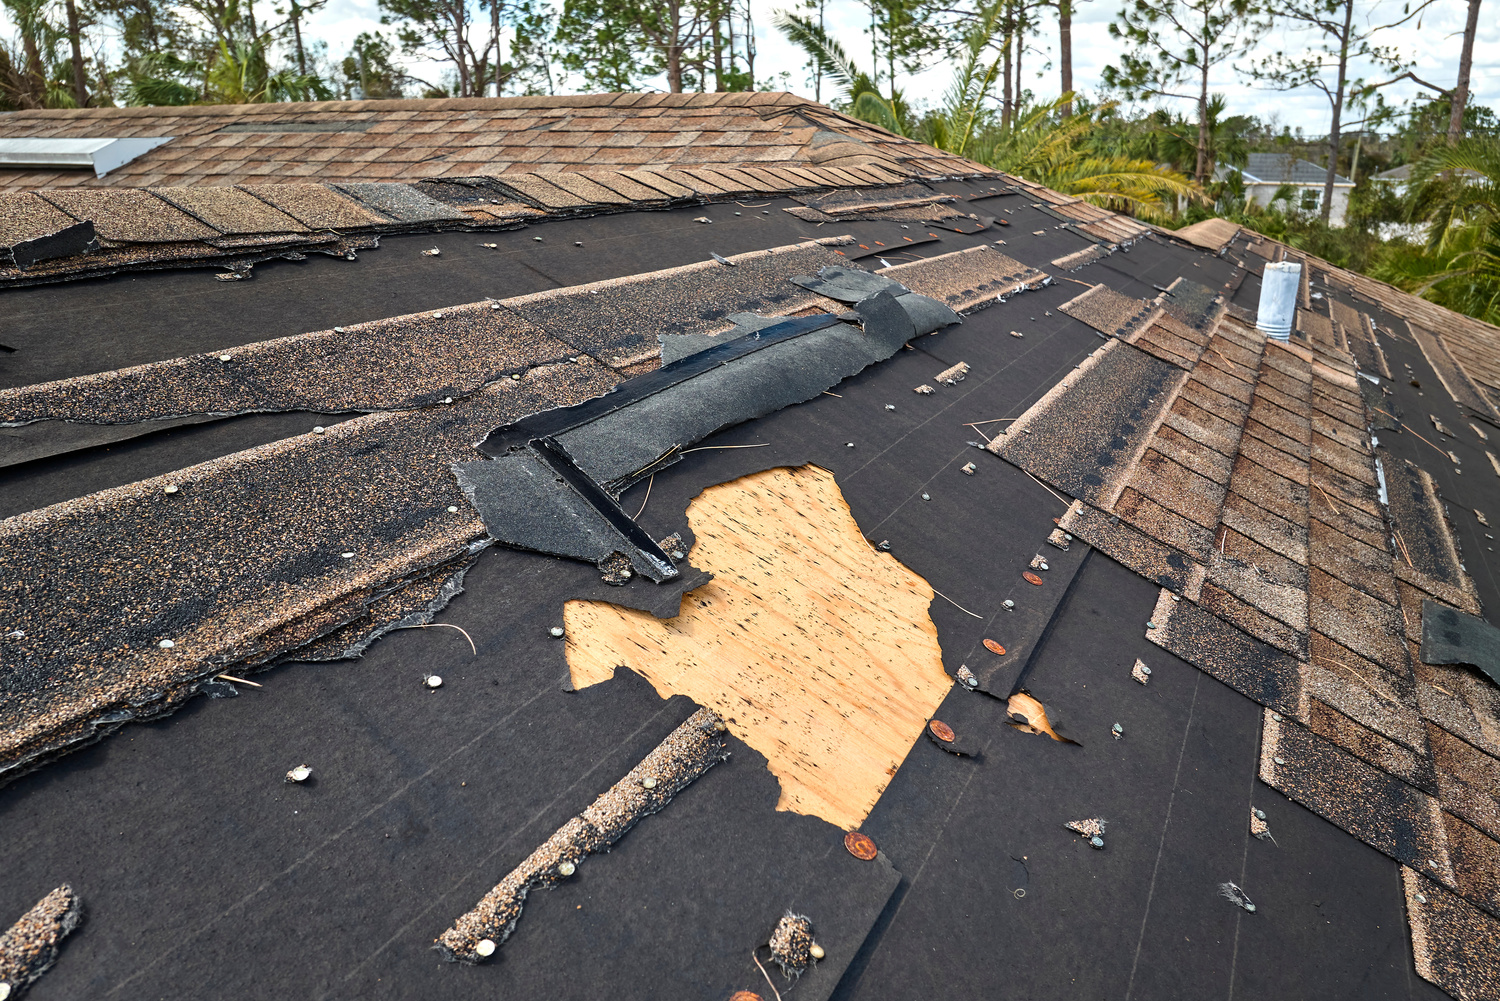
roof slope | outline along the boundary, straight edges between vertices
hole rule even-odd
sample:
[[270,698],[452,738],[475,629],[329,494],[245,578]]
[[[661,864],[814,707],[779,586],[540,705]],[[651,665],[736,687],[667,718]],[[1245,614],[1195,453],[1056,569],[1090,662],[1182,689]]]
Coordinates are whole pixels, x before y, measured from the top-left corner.
[[658,168],[743,167],[882,166],[921,176],[971,171],[974,165],[785,92],[704,94],[600,94],[565,97],[518,97],[20,111],[0,114],[0,138],[172,137],[172,141],[97,179],[88,171],[0,170],[0,191],[64,186],[161,186],[405,180],[464,177],[513,172],[547,173]]
[[[89,915],[34,993],[235,997],[257,988],[296,997],[595,997],[629,983],[642,995],[712,997],[797,987],[798,996],[1212,996],[1228,977],[1244,994],[1432,996],[1411,970],[1465,1001],[1500,994],[1500,689],[1481,673],[1500,587],[1489,517],[1500,515],[1500,332],[1217,220],[1172,234],[776,95],[339,106],[327,115],[431,113],[442,123],[503,110],[580,121],[628,141],[653,110],[680,116],[653,149],[671,150],[691,111],[817,121],[796,156],[852,146],[870,165],[734,166],[775,147],[747,129],[707,145],[721,165],[312,180],[305,183],[58,186],[3,195],[12,287],[0,290],[0,611],[0,892],[17,913],[66,880]],[[1284,258],[1303,264],[1295,335],[1277,344],[1253,327],[1262,268]],[[333,159],[369,127],[297,135]],[[80,282],[115,269],[220,264],[225,278],[168,270]],[[191,114],[213,121],[326,112],[281,107]],[[477,970],[433,963],[434,940]],[[1025,947],[1026,963],[972,959]],[[231,147],[267,133],[213,132]]]

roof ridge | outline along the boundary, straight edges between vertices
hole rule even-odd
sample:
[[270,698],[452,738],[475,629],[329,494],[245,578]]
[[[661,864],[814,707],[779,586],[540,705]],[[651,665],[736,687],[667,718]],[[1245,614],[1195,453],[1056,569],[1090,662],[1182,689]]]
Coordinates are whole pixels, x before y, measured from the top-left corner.
[[407,98],[399,99],[270,103],[54,109],[27,109],[0,113],[0,126],[10,122],[39,119],[96,119],[154,117],[204,117],[309,113],[425,110],[446,111],[502,109],[537,109],[578,107],[647,106],[666,107],[692,107],[776,105],[789,107],[817,103],[794,93],[769,92],[717,92],[680,94],[640,92],[450,98]]

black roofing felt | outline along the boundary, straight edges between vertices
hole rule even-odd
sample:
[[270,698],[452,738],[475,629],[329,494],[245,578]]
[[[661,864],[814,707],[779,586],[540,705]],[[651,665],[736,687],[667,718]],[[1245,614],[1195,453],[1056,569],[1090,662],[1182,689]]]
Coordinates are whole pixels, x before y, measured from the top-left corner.
[[[516,932],[491,962],[475,968],[442,964],[429,944],[511,867],[640,759],[693,710],[622,669],[613,681],[571,693],[562,644],[547,635],[569,596],[639,603],[646,580],[608,589],[589,565],[497,547],[484,552],[440,620],[469,630],[478,655],[451,629],[404,630],[373,644],[361,661],[281,666],[232,699],[195,699],[173,717],[129,728],[7,786],[0,795],[0,905],[18,913],[64,879],[84,897],[88,918],[30,997],[603,997],[725,997],[736,988],[771,994],[749,955],[788,906],[810,916],[828,957],[798,982],[791,998],[1003,997],[1047,998],[1290,997],[1430,998],[1442,995],[1412,973],[1397,865],[1258,781],[1260,707],[1146,640],[1157,588],[1078,542],[1065,555],[1044,542],[1067,505],[1015,467],[971,445],[1020,413],[1102,343],[1095,332],[1056,309],[1083,289],[1065,281],[978,312],[807,401],[720,433],[704,444],[764,444],[764,448],[699,451],[620,497],[653,539],[686,532],[685,504],[705,487],[774,465],[813,462],[832,470],[862,530],[943,593],[930,608],[949,673],[968,664],[998,696],[1019,682],[1046,702],[1071,746],[1009,728],[1001,699],[954,688],[938,713],[978,755],[958,758],[920,737],[864,827],[884,852],[873,864],[851,858],[832,824],[774,810],[778,787],[760,755],[744,746],[557,889],[535,893]],[[355,262],[275,263],[250,282],[215,284],[207,272],[162,273],[8,292],[0,308],[27,313],[23,351],[0,359],[0,376],[21,383],[115,367],[346,322],[634,273],[647,246],[653,268],[885,224],[813,224],[717,205],[711,227],[672,213],[635,213],[484,236],[397,237]],[[226,419],[5,470],[6,514],[167,470],[333,420],[297,413]],[[944,232],[924,255],[1006,238],[1005,253],[1038,267],[1087,243],[1031,207],[997,199],[985,205],[1014,207],[1013,225],[968,238]],[[1151,285],[1185,275],[1212,288],[1233,278],[1233,263],[1154,242],[1089,266],[1149,264]],[[109,359],[95,359],[57,310],[79,320],[117,318]],[[1061,826],[1089,816],[1109,820],[1103,852]],[[971,366],[965,380],[922,397],[911,390],[959,361]],[[1242,885],[1259,906],[1252,916],[1217,895],[1222,881]],[[1250,807],[1266,809],[1276,845],[1249,836]],[[1050,559],[1039,588],[1020,577],[1037,553]],[[291,787],[279,776],[305,760],[315,780]],[[1144,688],[1129,676],[1137,656],[1154,669]],[[1004,661],[983,648],[985,637],[1021,652]],[[420,684],[428,671],[446,678],[435,692]]]

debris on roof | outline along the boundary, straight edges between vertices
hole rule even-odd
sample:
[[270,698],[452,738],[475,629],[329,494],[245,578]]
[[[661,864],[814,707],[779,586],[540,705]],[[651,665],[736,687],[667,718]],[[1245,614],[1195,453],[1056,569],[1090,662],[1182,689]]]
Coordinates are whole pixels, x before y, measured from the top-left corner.
[[[55,884],[55,870],[100,900],[109,929],[74,948],[44,986],[68,994],[202,992],[593,996],[623,982],[655,996],[775,992],[794,970],[799,998],[921,993],[960,913],[978,948],[1038,936],[1024,964],[965,971],[972,993],[1107,993],[1133,975],[1136,994],[1157,991],[1163,962],[1098,922],[1141,928],[1145,940],[1277,914],[1257,925],[1258,948],[1231,955],[1188,934],[1207,959],[1172,966],[1173,990],[1218,990],[1225,964],[1246,984],[1286,995],[1330,991],[1362,976],[1371,993],[1410,993],[1409,968],[1387,961],[1409,932],[1415,972],[1465,1000],[1495,993],[1492,944],[1500,940],[1500,692],[1486,611],[1498,606],[1489,430],[1500,427],[1500,331],[1218,219],[1172,233],[901,138],[788,94],[633,95],[20,112],[0,114],[0,139],[172,139],[98,178],[87,172],[7,170],[0,180],[0,775],[28,825],[2,825],[12,896]],[[1260,283],[1270,264],[1297,264],[1296,308],[1286,342],[1256,329]],[[1108,853],[1071,855],[1059,819],[1106,813],[1112,830],[1163,832]],[[467,963],[493,958],[514,928],[530,889],[552,887],[506,946],[505,962],[465,972],[411,958],[457,912],[438,949]],[[1204,871],[1170,861],[1217,831],[1240,867]],[[103,738],[253,684],[255,695]],[[187,847],[157,838],[139,817],[170,811]],[[1090,935],[1092,963],[1070,980],[1054,974]],[[122,874],[172,870],[146,897]],[[109,851],[79,850],[75,831],[109,838]],[[1103,848],[1098,817],[1067,825]],[[670,815],[618,838],[679,792]],[[740,766],[693,781],[732,749]]]
[[0,997],[17,997],[53,966],[58,958],[63,939],[76,929],[82,918],[81,902],[71,886],[63,884],[49,893],[15,922],[0,938]]

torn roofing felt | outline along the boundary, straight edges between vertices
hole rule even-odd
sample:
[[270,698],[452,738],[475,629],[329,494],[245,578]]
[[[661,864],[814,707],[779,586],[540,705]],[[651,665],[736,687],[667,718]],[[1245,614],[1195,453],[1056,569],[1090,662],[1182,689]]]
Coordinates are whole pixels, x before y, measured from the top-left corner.
[[619,391],[572,408],[548,412],[491,433],[479,447],[494,459],[455,464],[454,473],[493,537],[509,545],[602,564],[619,552],[627,557],[633,571],[660,583],[679,575],[672,559],[618,506],[622,490],[679,459],[688,447],[717,431],[809,399],[892,354],[913,337],[959,321],[957,314],[942,302],[914,293],[896,281],[851,268],[824,268],[818,279],[792,279],[831,298],[854,303],[862,331],[828,314],[788,319],[729,337],[626,384]]
[[[428,604],[431,596],[407,591],[436,574],[446,580],[487,534],[449,470],[474,455],[473,443],[498,426],[594,397],[619,384],[622,376],[584,353],[570,362],[540,365],[447,405],[366,415],[329,427],[69,501],[0,522],[0,617],[15,633],[5,637],[0,679],[9,694],[0,704],[0,782],[125,724],[171,712],[218,673],[256,670],[362,621],[374,630]],[[650,332],[723,330],[728,314],[753,305],[831,302],[786,280],[835,256],[826,246],[807,244],[737,256],[738,266],[695,265],[507,301],[546,333],[589,330],[601,354],[636,354],[644,322]],[[890,269],[908,286],[962,305],[970,290],[996,282],[1022,265],[989,251],[947,255]],[[673,594],[702,576],[678,573],[657,597],[631,599],[653,610],[672,608]],[[885,316],[898,329],[915,332],[905,311],[891,298]],[[868,336],[851,329],[844,350],[868,350]],[[652,316],[664,304],[696,302],[700,309]],[[620,305],[635,321],[623,330],[607,322]],[[357,647],[359,635],[330,640],[339,651]],[[726,275],[754,278],[738,295]],[[230,536],[204,526],[239,525]],[[634,471],[603,470],[602,482]]]

